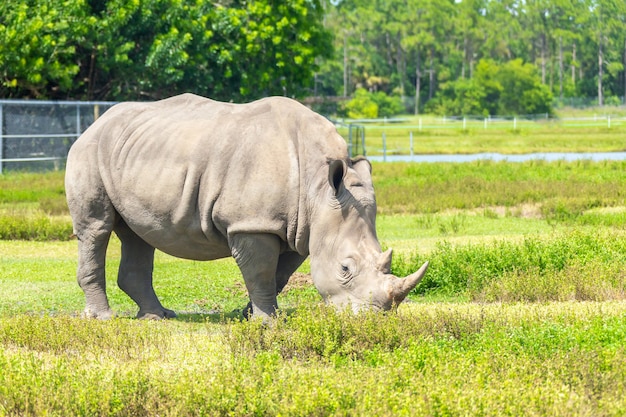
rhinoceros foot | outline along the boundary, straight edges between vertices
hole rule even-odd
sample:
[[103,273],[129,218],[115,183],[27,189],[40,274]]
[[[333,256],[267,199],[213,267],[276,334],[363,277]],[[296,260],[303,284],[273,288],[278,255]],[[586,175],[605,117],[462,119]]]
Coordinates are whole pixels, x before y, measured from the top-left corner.
[[154,311],[148,311],[140,310],[137,315],[137,319],[159,320],[164,319],[168,319],[177,317],[177,315],[174,311],[164,308]]
[[114,317],[115,317],[115,313],[110,309],[96,310],[88,308],[86,308],[83,313],[82,316],[86,318],[93,318],[101,320],[108,320]]

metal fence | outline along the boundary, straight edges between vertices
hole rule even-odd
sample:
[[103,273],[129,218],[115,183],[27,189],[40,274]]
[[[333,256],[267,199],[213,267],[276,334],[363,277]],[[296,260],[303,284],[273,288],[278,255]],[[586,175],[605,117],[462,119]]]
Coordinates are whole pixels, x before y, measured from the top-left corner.
[[46,101],[10,100],[0,100],[0,175],[6,170],[23,170],[34,171],[39,170],[62,169],[70,147],[73,143],[102,113],[116,103],[112,102]]
[[363,125],[356,123],[339,121],[330,119],[344,136],[348,146],[348,152],[350,157],[361,156],[366,156],[365,137],[365,128]]
[[[36,171],[64,169],[68,150],[74,142],[96,119],[116,102],[45,101],[11,100],[0,100],[0,172],[21,170]],[[365,155],[365,128],[357,124],[345,124],[334,122],[348,130],[347,141],[351,155]]]
[[[49,101],[0,100],[0,174],[9,170],[21,170],[36,171],[56,169],[63,169],[69,149],[76,139],[101,115],[116,102]],[[429,130],[452,129],[462,130],[503,129],[522,129],[544,128],[550,126],[584,128],[589,127],[604,127],[608,128],[626,125],[626,117],[603,114],[587,118],[553,119],[546,115],[533,115],[502,117],[427,117],[401,119],[335,120],[334,122],[347,141],[350,155],[384,155],[392,151],[387,148],[386,135],[396,129],[401,129],[410,132],[410,137],[406,140],[410,147],[399,149],[393,148],[394,153],[413,154],[412,133]],[[366,135],[370,143],[366,152]]]
[[555,118],[545,114],[532,115],[487,117],[467,116],[431,116],[404,118],[370,119],[362,119],[346,121],[337,121],[336,125],[341,128],[340,132],[345,136],[349,143],[349,147],[354,142],[352,131],[357,128],[358,138],[362,147],[356,154],[365,154],[366,142],[365,138],[367,135],[367,157],[374,157],[381,156],[385,161],[388,154],[413,156],[415,135],[431,134],[440,136],[449,134],[443,132],[448,129],[450,135],[469,134],[498,134],[505,135],[527,131],[531,132],[535,130],[559,132],[566,134],[576,131],[580,134],[597,134],[599,128],[603,132],[607,132],[615,128],[622,133],[626,125],[626,115],[598,114],[586,117],[571,117]]

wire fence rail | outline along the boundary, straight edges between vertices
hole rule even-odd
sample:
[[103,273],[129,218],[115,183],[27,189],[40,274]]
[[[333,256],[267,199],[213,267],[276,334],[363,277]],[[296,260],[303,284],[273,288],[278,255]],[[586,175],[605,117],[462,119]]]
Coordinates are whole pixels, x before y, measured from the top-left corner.
[[[56,101],[0,100],[0,174],[9,170],[26,170],[31,171],[57,169],[63,169],[69,149],[74,142],[98,117],[115,104],[115,102],[99,101]],[[346,140],[351,155],[385,155],[389,153],[397,153],[413,155],[413,136],[430,132],[450,130],[471,131],[483,130],[490,131],[498,129],[512,131],[523,129],[572,128],[614,128],[626,126],[626,117],[607,114],[600,114],[588,117],[564,118],[553,118],[546,114],[497,117],[457,116],[396,118],[349,120],[333,120]],[[406,146],[389,148],[385,137],[400,129],[406,131]],[[370,144],[366,149],[366,141]]]
[[[440,117],[430,116],[405,118],[341,120],[341,126],[360,126],[368,140],[363,139],[363,154],[384,156],[390,154],[414,156],[414,144],[418,137],[423,137],[429,133],[460,135],[466,133],[505,134],[518,133],[524,131],[560,132],[566,135],[572,131],[592,133],[596,128],[609,131],[626,128],[626,116],[606,114],[599,114],[583,117],[569,117],[555,118],[545,114],[532,115],[487,117],[469,116],[444,116]],[[402,146],[398,146],[401,141]]]
[[63,168],[70,147],[79,136],[103,113],[115,103],[100,101],[41,101],[19,100],[0,100],[0,175],[6,170],[46,170]]
[[577,127],[581,126],[592,127],[607,127],[618,126],[626,124],[626,116],[620,116],[605,114],[582,117],[566,117],[558,118],[550,117],[547,113],[537,115],[505,116],[489,116],[485,117],[473,116],[452,116],[430,117],[411,118],[357,119],[340,122],[346,125],[355,124],[364,126],[368,129],[409,129],[417,131],[431,129],[456,129],[477,128],[490,129],[497,128],[504,129],[531,128],[545,128],[549,126],[558,127]]

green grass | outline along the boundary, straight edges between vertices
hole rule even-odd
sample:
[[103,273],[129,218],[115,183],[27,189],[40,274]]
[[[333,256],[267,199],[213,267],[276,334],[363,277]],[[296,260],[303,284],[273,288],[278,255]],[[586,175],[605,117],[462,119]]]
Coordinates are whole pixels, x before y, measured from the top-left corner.
[[11,415],[109,415],[129,416],[262,415],[376,415],[385,416],[480,415],[619,416],[626,412],[623,399],[626,325],[624,303],[578,303],[466,305],[438,303],[409,305],[396,315],[365,314],[357,317],[321,307],[302,309],[276,322],[273,327],[263,327],[257,322],[141,322],[123,319],[102,322],[66,317],[17,316],[0,318],[0,367],[0,413]]
[[466,209],[504,207],[513,212],[525,204],[545,204],[561,203],[565,208],[580,209],[590,209],[596,207],[624,206],[626,194],[623,185],[623,173],[626,168],[626,161],[614,161],[592,162],[587,160],[571,162],[547,162],[538,160],[521,163],[482,161],[461,164],[453,163],[374,163],[373,176],[380,214],[409,213],[434,213],[449,209]]
[[[489,152],[508,154],[520,154],[540,152],[613,152],[626,150],[624,139],[626,132],[626,122],[622,116],[613,118],[610,128],[606,119],[577,121],[563,120],[549,121],[541,120],[537,121],[517,120],[515,126],[513,120],[490,122],[486,128],[483,120],[476,121],[468,120],[464,128],[462,120],[449,119],[444,123],[441,119],[430,116],[410,117],[401,123],[371,124],[364,124],[365,130],[366,151],[368,155],[383,155],[383,135],[386,141],[387,154],[410,154],[411,145],[410,136],[413,132],[413,150],[415,154],[471,154]],[[339,131],[344,137],[348,138],[348,130],[344,128]],[[420,118],[422,127],[420,131]]]
[[[610,216],[609,224],[617,221],[624,225],[624,212],[603,213],[599,210],[626,208],[626,192],[623,185],[623,173],[626,169],[626,161],[613,161],[593,162],[587,160],[571,162],[558,161],[554,162],[534,161],[519,163],[480,161],[462,164],[448,163],[373,163],[373,174],[380,215],[417,215],[416,224],[434,222],[429,217],[434,214],[446,216],[450,210],[465,211],[456,213],[457,217],[443,218],[435,222],[443,233],[456,234],[477,210],[487,217],[502,213],[507,217],[538,216],[553,224],[578,221],[582,224],[602,224]],[[54,172],[45,174],[8,174],[0,177],[0,239],[68,240],[72,233],[63,191],[63,173]],[[526,223],[531,230],[537,228],[529,221],[519,221],[517,228]]]
[[[534,162],[518,164],[483,162],[463,164],[374,164],[374,178],[380,213],[376,225],[382,246],[394,248],[393,272],[404,276],[427,259],[432,263],[423,282],[396,313],[355,315],[322,306],[319,294],[306,279],[295,279],[279,298],[281,314],[271,326],[239,320],[240,310],[247,302],[245,287],[233,259],[208,262],[185,261],[157,252],[154,285],[164,305],[180,313],[177,319],[161,322],[135,321],[136,306],[115,284],[120,255],[119,241],[113,237],[107,255],[107,293],[118,318],[105,322],[79,318],[85,301],[75,279],[77,249],[63,202],[62,174],[10,174],[0,177],[0,305],[0,416],[79,416],[358,415],[397,416],[469,415],[618,416],[626,414],[623,394],[626,389],[626,206],[622,162]],[[301,267],[296,278],[307,277],[309,262]],[[56,233],[53,224],[64,225]]]

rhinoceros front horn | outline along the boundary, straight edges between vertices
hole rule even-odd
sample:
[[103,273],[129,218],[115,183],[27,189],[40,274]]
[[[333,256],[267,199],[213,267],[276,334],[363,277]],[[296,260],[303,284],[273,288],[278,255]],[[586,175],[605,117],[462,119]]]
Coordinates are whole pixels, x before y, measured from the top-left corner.
[[417,271],[403,279],[397,278],[394,280],[394,284],[392,294],[393,301],[396,305],[402,302],[406,297],[409,293],[421,280],[425,274],[429,264],[427,260]]

